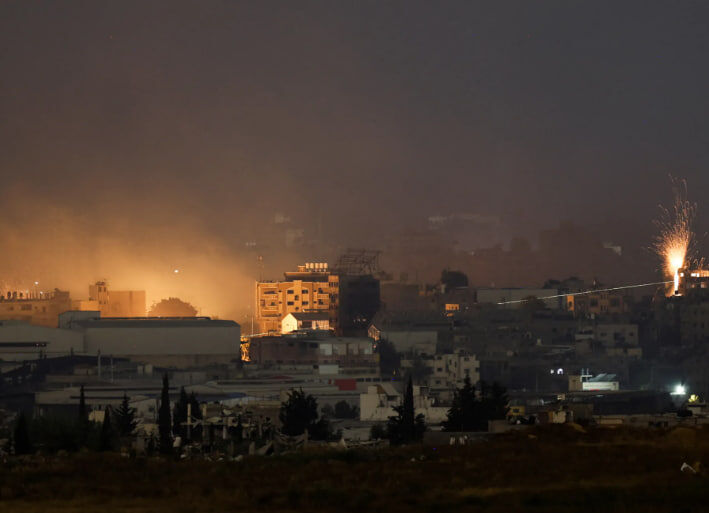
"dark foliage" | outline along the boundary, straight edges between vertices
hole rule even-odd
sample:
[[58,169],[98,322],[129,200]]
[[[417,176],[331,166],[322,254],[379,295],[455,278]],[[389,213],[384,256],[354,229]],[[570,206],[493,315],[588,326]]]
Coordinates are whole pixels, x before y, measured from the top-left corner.
[[159,448],[161,454],[170,454],[172,451],[172,431],[171,414],[169,392],[169,383],[167,374],[164,374],[160,405],[158,413]]
[[136,427],[137,423],[135,419],[135,409],[129,406],[129,400],[126,394],[124,393],[123,399],[119,407],[115,411],[114,417],[115,423],[115,427],[119,436],[124,437],[131,436]]
[[463,272],[459,271],[452,271],[447,269],[442,271],[441,276],[441,284],[445,285],[446,290],[450,290],[458,288],[463,288],[468,287],[468,278]]
[[340,419],[355,419],[359,417],[359,410],[358,406],[350,405],[347,401],[343,400],[335,404],[334,411],[334,417]]
[[302,389],[289,392],[287,401],[283,402],[280,409],[279,416],[282,426],[282,432],[287,435],[292,436],[302,435],[307,428],[309,438],[316,440],[324,440],[332,437],[332,430],[328,421],[324,418],[318,419],[318,408],[316,399],[311,394],[305,394]]
[[479,397],[469,378],[465,378],[464,386],[456,391],[452,405],[448,412],[448,419],[443,423],[444,431],[487,431],[489,420],[505,419],[508,408],[508,400],[505,388],[495,382],[490,388],[482,381]]
[[111,408],[106,408],[100,434],[98,450],[101,451],[110,451],[114,449],[115,445],[115,435],[111,419]]
[[24,413],[20,413],[15,426],[13,434],[15,453],[19,455],[28,454],[34,452],[30,438],[27,420]]
[[413,384],[410,376],[405,391],[402,404],[393,408],[398,415],[390,417],[387,423],[387,437],[392,445],[399,445],[417,442],[421,440],[426,429],[425,420],[423,414],[415,415],[413,392]]

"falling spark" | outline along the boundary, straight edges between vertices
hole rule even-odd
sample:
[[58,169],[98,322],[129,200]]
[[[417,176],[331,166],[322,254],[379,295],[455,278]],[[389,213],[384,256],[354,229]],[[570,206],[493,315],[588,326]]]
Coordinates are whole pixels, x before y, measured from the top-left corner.
[[696,211],[696,204],[690,203],[687,199],[687,185],[685,181],[678,182],[673,179],[674,204],[670,209],[660,206],[661,212],[660,218],[655,223],[660,232],[655,239],[654,248],[663,263],[663,270],[666,276],[673,280],[673,289],[670,294],[676,293],[679,287],[679,270],[687,265],[688,254],[693,240],[692,226]]

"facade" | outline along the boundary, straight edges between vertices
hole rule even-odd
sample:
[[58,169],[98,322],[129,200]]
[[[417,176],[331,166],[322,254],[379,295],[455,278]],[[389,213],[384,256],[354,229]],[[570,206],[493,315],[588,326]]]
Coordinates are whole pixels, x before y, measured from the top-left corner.
[[0,295],[0,320],[15,320],[22,321],[36,326],[53,327],[57,326],[58,315],[72,308],[69,292],[56,289],[52,292],[17,292],[8,292],[4,295]]
[[326,263],[308,263],[301,266],[294,272],[285,272],[285,281],[260,281],[256,283],[256,300],[255,311],[260,333],[267,334],[281,333],[281,320],[290,313],[297,313],[328,312],[330,329],[335,329],[336,322],[339,288],[339,280],[337,276],[330,273]]
[[275,336],[256,338],[252,339],[249,350],[249,355],[252,362],[265,367],[293,368],[297,367],[318,368],[323,374],[323,369],[328,369],[338,373],[342,369],[357,369],[366,370],[370,373],[378,373],[378,357],[373,350],[373,343],[369,338],[337,337],[316,338],[300,336]]
[[[397,416],[394,407],[402,403],[402,394],[396,391],[390,383],[383,383],[377,385],[369,386],[366,394],[360,394],[360,420],[385,422],[392,416]],[[423,414],[427,424],[438,424],[447,419],[448,407],[433,407],[433,400],[425,393],[425,389],[414,385],[413,390],[415,415]]]
[[[506,303],[499,306],[512,309],[525,307],[525,299],[532,297],[541,299],[550,296],[557,296],[559,293],[558,289],[514,288],[478,288],[476,291],[476,298],[478,303],[496,304],[501,303]],[[547,308],[556,309],[560,308],[561,303],[558,297],[548,298],[542,300]]]
[[146,300],[145,291],[124,291],[108,290],[108,284],[104,281],[100,281],[89,286],[89,300],[86,305],[87,309],[93,310],[98,309],[103,317],[144,317],[146,314]]
[[571,295],[567,295],[565,298],[566,309],[574,313],[575,316],[583,316],[607,314],[621,314],[629,311],[631,304],[631,298],[620,291],[600,291],[587,294]]
[[35,325],[30,324],[24,321],[7,320],[0,322],[0,360],[7,361],[21,361],[84,353],[84,340],[82,335],[74,331]]
[[368,336],[376,341],[383,339],[393,344],[394,347],[398,353],[426,355],[434,355],[436,351],[438,339],[438,331],[431,329],[417,329],[414,327],[387,327],[379,328],[376,324],[372,324],[368,331]]
[[679,283],[678,290],[675,292],[679,295],[685,295],[692,290],[701,289],[709,289],[709,269],[678,269]]
[[680,329],[682,340],[686,343],[700,342],[709,340],[709,301],[687,301],[680,307]]
[[302,312],[290,313],[285,316],[281,322],[281,333],[284,334],[300,330],[330,330],[330,325],[329,312]]
[[[475,356],[462,351],[450,354],[439,354],[423,358],[419,361],[428,368],[423,382],[433,396],[445,401],[451,400],[456,389],[464,387],[464,380],[468,377],[473,385],[480,380],[480,363]],[[402,369],[413,369],[415,360],[403,360],[401,363]]]

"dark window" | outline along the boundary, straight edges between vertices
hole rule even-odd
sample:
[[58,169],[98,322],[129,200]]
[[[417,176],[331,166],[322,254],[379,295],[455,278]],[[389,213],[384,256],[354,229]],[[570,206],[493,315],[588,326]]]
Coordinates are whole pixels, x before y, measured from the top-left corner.
[[288,289],[287,294],[293,294],[294,292],[293,290],[289,290]]
[[289,301],[288,300],[287,305],[291,306],[295,304],[294,303],[293,301]]

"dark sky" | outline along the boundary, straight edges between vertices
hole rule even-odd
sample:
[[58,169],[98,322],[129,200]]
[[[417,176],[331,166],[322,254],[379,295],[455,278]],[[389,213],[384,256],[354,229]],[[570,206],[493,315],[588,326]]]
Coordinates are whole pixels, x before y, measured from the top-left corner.
[[293,216],[303,225],[320,216],[331,234],[341,224],[357,238],[373,229],[379,234],[416,223],[430,215],[466,212],[500,215],[514,231],[529,234],[565,219],[628,231],[649,230],[659,202],[670,201],[668,173],[688,178],[690,197],[700,202],[700,219],[709,219],[701,202],[709,185],[709,4],[703,1],[557,1],[551,2],[283,1],[4,1],[0,1],[0,166],[8,223],[19,223],[45,207],[55,208],[101,232],[151,238],[178,223],[230,244],[277,211]]

